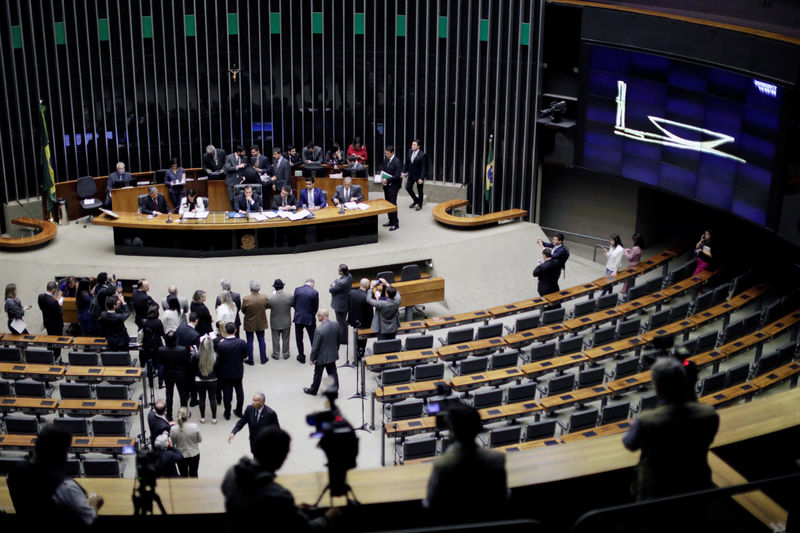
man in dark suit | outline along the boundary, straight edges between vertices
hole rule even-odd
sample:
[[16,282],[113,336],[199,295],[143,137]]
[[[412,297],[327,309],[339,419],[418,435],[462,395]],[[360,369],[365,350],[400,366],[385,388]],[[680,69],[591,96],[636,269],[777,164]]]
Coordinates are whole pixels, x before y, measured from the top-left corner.
[[225,173],[225,181],[230,203],[235,211],[234,200],[235,202],[234,185],[242,183],[242,178],[241,173],[246,165],[245,152],[245,147],[241,145],[237,145],[234,153],[227,156],[225,162],[223,169]]
[[294,167],[303,163],[303,160],[301,156],[297,151],[295,147],[291,145],[287,145],[286,150],[286,157],[291,165],[293,167]]
[[284,186],[280,191],[280,193],[273,198],[272,209],[278,211],[295,211],[297,207],[297,200],[291,192],[291,186]]
[[[378,340],[395,339],[400,324],[399,315],[399,309],[401,301],[401,297],[396,288],[391,286],[385,279],[381,278],[380,280],[374,280],[367,294],[367,303],[376,309],[372,320],[371,329],[378,334]],[[377,288],[379,282],[382,290],[385,291],[385,300],[376,296]]]
[[[403,165],[395,155],[394,146],[388,145],[385,150],[385,158],[382,165],[383,172],[381,182],[383,186],[384,194],[386,201],[396,206],[397,204],[397,195],[402,183],[401,173]],[[388,213],[389,221],[382,226],[389,227],[389,231],[393,231],[399,228],[399,223],[397,211]]]
[[[46,292],[38,295],[38,305],[42,313],[43,323],[48,335],[62,335],[64,328],[62,305],[62,300],[58,285],[55,281],[49,281],[46,286]],[[60,349],[54,349],[53,353],[56,359],[60,356]]]
[[306,330],[310,341],[313,342],[315,330],[315,315],[319,308],[319,294],[314,288],[315,281],[309,278],[305,282],[305,284],[295,289],[292,301],[292,306],[295,310],[294,314],[295,334],[298,351],[297,361],[304,365],[306,360],[304,352],[303,337],[303,330]]
[[265,405],[265,395],[261,392],[256,392],[253,397],[251,405],[246,407],[242,417],[238,420],[228,437],[229,444],[236,434],[246,425],[248,426],[251,453],[255,451],[253,445],[256,436],[261,429],[270,426],[275,426],[280,428],[278,417],[274,410]]
[[102,312],[98,322],[105,332],[107,342],[109,350],[114,351],[123,351],[128,352],[130,339],[125,325],[125,321],[130,315],[129,309],[125,303],[121,293],[109,295],[106,299],[106,310]]
[[323,162],[323,151],[321,147],[315,145],[313,141],[309,141],[306,146],[302,150],[302,162],[306,164],[317,164],[321,165]]
[[178,390],[180,406],[188,406],[189,394],[189,381],[192,374],[191,367],[191,358],[188,347],[178,345],[175,332],[170,332],[165,337],[165,346],[158,348],[158,363],[163,366],[163,372],[166,389],[167,419],[172,421],[174,387]]
[[338,270],[339,278],[333,281],[330,286],[329,291],[331,295],[331,307],[335,312],[337,322],[339,326],[339,344],[348,344],[347,337],[347,315],[349,308],[349,300],[353,279],[346,264],[340,264]]
[[315,210],[327,206],[325,196],[322,190],[314,186],[315,180],[313,176],[305,177],[305,188],[299,192],[299,204],[301,208],[307,208],[311,210]]
[[278,146],[273,149],[274,166],[273,164],[274,174],[271,179],[274,196],[277,196],[284,186],[288,186],[291,187],[291,164],[287,158],[283,157],[281,149]]
[[[240,335],[240,328],[241,322],[240,317],[241,305],[241,295],[238,293],[231,290],[231,282],[229,278],[223,278],[220,280],[221,290],[230,292],[231,297],[236,307],[236,314],[234,324],[236,329],[234,334],[238,338]],[[219,306],[221,302],[220,300],[220,296],[218,295],[215,301],[215,308]]]
[[551,243],[544,243],[541,238],[537,238],[537,243],[544,248],[550,248],[552,251],[552,258],[560,263],[562,271],[565,269],[565,265],[569,257],[570,253],[564,244],[564,235],[561,233],[553,235]]
[[[178,345],[187,347],[191,356],[200,347],[200,335],[195,329],[198,322],[198,318],[197,313],[189,312],[185,322],[181,322],[175,331],[176,340]],[[189,382],[190,406],[194,406],[198,405],[198,397],[195,385],[193,367],[190,373]]]
[[334,388],[338,393],[338,376],[336,362],[339,356],[338,352],[339,344],[339,326],[329,320],[329,313],[327,309],[321,309],[317,314],[319,324],[315,331],[310,354],[310,362],[315,367],[313,380],[311,386],[303,389],[306,394],[313,395],[317,394],[321,382],[323,369],[334,379]]
[[140,279],[136,289],[134,289],[132,299],[132,304],[135,316],[135,322],[139,330],[143,328],[142,321],[147,317],[148,309],[152,303],[156,303],[148,293],[149,289],[149,282],[145,279]]
[[246,166],[242,169],[241,174],[242,179],[241,184],[261,184],[261,174],[255,166],[257,161],[255,157],[246,158]]
[[269,175],[273,175],[273,169],[271,164],[269,158],[261,153],[260,146],[256,145],[251,145],[250,150],[251,162],[253,166],[259,174]]
[[248,357],[247,345],[245,341],[234,336],[235,328],[234,323],[227,323],[225,327],[225,337],[217,344],[217,363],[218,367],[217,374],[220,385],[222,389],[224,408],[224,416],[226,420],[230,420],[233,390],[237,398],[236,408],[233,412],[237,416],[242,417],[243,397],[243,389],[242,382],[244,370],[244,362]]
[[148,196],[144,198],[141,208],[141,214],[149,214],[156,215],[168,213],[170,211],[163,194],[159,193],[157,186],[150,186],[148,190]]
[[355,185],[352,184],[352,178],[348,176],[343,178],[343,185],[338,185],[337,184],[332,202],[337,206],[341,203],[354,202],[358,203],[363,201],[363,195],[361,186]]
[[533,276],[538,278],[538,291],[540,296],[544,296],[559,291],[558,280],[561,270],[561,265],[558,261],[551,257],[553,252],[548,248],[542,248],[542,260],[539,261],[537,266],[533,271]]
[[122,162],[118,162],[116,166],[116,171],[110,174],[107,181],[107,193],[105,203],[106,206],[111,206],[111,190],[115,188],[125,187],[131,185],[132,177],[130,173],[126,171],[126,165]]
[[[373,308],[367,301],[367,294],[370,289],[370,282],[367,278],[360,279],[360,287],[357,289],[351,289],[350,294],[348,317],[348,324],[355,329],[364,329],[371,326],[373,318]],[[357,355],[359,359],[364,356],[367,338],[357,340]]]
[[[411,195],[412,201],[410,208],[416,207],[417,212],[422,209],[424,180],[427,178],[427,156],[421,149],[421,144],[418,139],[414,139],[411,144],[411,148],[408,153],[404,167],[402,176],[407,178],[405,190]],[[413,188],[416,183],[418,196],[414,194]]]
[[212,145],[208,145],[205,152],[202,157],[202,166],[206,175],[216,174],[222,171],[226,157],[225,151],[216,148]]
[[256,212],[262,210],[261,197],[253,192],[253,188],[248,184],[244,189],[243,193],[239,194],[236,200],[236,208],[239,213],[245,214],[249,212]]
[[157,400],[153,408],[148,414],[148,426],[151,434],[150,436],[151,446],[155,443],[155,439],[164,432],[169,433],[172,423],[166,418],[166,402],[163,400]]

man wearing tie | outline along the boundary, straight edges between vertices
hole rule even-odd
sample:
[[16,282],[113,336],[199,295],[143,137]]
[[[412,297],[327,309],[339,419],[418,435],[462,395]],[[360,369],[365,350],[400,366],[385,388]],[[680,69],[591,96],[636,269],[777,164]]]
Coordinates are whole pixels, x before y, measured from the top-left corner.
[[277,147],[273,149],[274,167],[274,174],[271,178],[272,185],[272,189],[276,194],[281,191],[284,186],[291,186],[291,165],[288,159],[283,156],[280,148]]
[[111,197],[110,193],[112,189],[129,186],[132,179],[131,173],[127,172],[124,162],[118,162],[116,166],[116,171],[110,174],[107,181],[107,193],[105,202],[106,206],[111,206]]
[[279,428],[280,427],[277,415],[274,410],[265,405],[265,395],[261,392],[256,392],[253,397],[251,405],[247,406],[242,416],[236,423],[228,437],[229,444],[236,434],[246,425],[248,426],[251,452],[253,451],[253,444],[255,437],[262,428],[273,425]]
[[299,203],[301,207],[307,208],[310,210],[315,210],[327,206],[327,204],[323,191],[318,188],[314,187],[315,179],[313,176],[305,177],[305,189],[300,192]]
[[226,157],[225,151],[216,148],[212,145],[207,145],[205,154],[202,157],[202,166],[205,173],[209,175],[217,173],[223,169],[224,164]]
[[281,190],[280,194],[274,197],[272,207],[273,210],[280,211],[296,211],[297,202],[291,191],[291,186],[284,186]]
[[352,179],[350,176],[343,178],[343,185],[336,186],[336,191],[333,200],[334,204],[338,206],[341,203],[354,202],[358,203],[363,201],[362,189],[361,186],[356,185],[352,185]]
[[[381,181],[383,186],[385,199],[390,203],[397,206],[397,195],[402,183],[401,173],[402,169],[402,164],[395,155],[395,151],[393,145],[388,145],[385,150],[385,158],[382,165],[383,172],[389,175],[387,177],[383,177]],[[389,231],[393,231],[399,229],[399,223],[397,211],[388,213],[389,221],[382,226],[389,227]]]
[[[418,211],[422,209],[424,180],[427,178],[427,159],[425,154],[421,149],[421,142],[416,138],[412,142],[401,177],[407,177],[406,190],[412,198],[412,203],[409,207],[414,208]],[[413,188],[416,183],[418,196],[414,194]]]
[[241,145],[237,145],[233,154],[227,156],[223,169],[226,176],[226,185],[230,202],[232,209],[236,210],[235,199],[234,186],[242,182],[241,170],[246,166],[245,157],[245,147]]
[[157,187],[151,185],[148,190],[148,196],[144,198],[144,200],[141,209],[142,214],[151,214],[155,216],[162,214],[168,213],[170,210],[167,205],[163,194],[159,193]]
[[238,196],[236,200],[236,207],[239,213],[246,214],[253,212],[260,211],[262,207],[259,195],[253,193],[253,188],[248,184],[244,189],[243,193]]

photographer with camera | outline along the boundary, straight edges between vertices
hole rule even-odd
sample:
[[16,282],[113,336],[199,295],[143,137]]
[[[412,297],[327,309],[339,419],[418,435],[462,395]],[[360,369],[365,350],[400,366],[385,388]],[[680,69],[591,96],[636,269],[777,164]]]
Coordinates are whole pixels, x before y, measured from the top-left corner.
[[253,442],[253,460],[243,456],[237,464],[229,468],[222,483],[221,489],[225,499],[225,506],[228,519],[228,531],[235,532],[248,531],[255,524],[262,524],[273,531],[305,531],[330,527],[331,519],[339,515],[339,508],[331,508],[318,518],[311,519],[296,506],[293,496],[287,489],[275,482],[276,472],[283,464],[289,452],[291,439],[288,433],[276,426],[269,426],[260,430]]
[[401,297],[396,288],[394,287],[383,278],[372,281],[370,289],[367,294],[367,303],[375,308],[375,313],[372,320],[371,329],[378,334],[378,340],[393,339],[395,338],[400,325],[399,312]]

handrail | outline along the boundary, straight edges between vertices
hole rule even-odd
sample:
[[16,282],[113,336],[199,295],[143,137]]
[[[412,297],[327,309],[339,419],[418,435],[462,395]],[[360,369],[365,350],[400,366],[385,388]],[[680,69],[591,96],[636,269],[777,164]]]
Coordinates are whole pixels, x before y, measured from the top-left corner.
[[548,231],[556,233],[561,233],[581,238],[600,241],[605,243],[609,242],[607,237],[602,238],[593,236],[585,235],[555,228],[540,226],[542,230]]

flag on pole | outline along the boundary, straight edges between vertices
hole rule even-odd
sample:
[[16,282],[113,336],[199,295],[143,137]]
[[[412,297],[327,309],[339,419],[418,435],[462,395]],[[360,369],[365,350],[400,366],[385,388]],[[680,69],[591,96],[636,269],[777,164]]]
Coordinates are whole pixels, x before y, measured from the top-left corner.
[[485,179],[484,194],[486,202],[491,202],[493,190],[494,170],[493,136],[490,135],[489,140],[489,146],[486,165],[485,168]]
[[42,189],[47,201],[47,211],[51,213],[56,201],[56,190],[54,172],[51,162],[51,157],[49,143],[49,137],[47,129],[45,115],[46,107],[40,103],[40,118],[41,116],[40,129],[41,161],[42,171]]

